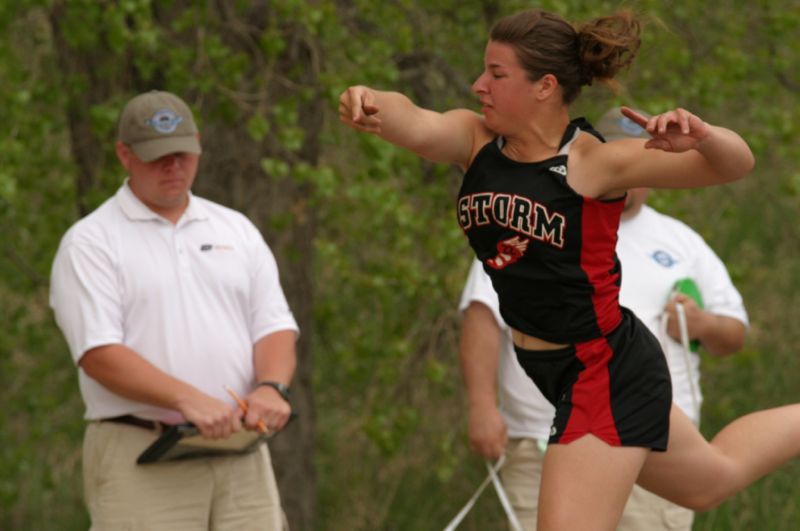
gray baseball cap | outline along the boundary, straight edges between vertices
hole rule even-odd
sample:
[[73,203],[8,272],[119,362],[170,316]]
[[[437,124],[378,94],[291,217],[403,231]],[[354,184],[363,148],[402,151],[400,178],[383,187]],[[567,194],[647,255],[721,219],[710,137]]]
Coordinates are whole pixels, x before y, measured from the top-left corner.
[[198,131],[191,111],[186,103],[176,95],[163,91],[152,91],[138,95],[130,100],[121,112],[118,125],[118,140],[129,146],[142,161],[149,162],[168,154],[180,152],[198,154],[202,152],[198,137]]
[[[651,138],[647,131],[621,113],[621,107],[614,107],[606,112],[597,123],[595,128],[607,141],[611,141],[626,138],[642,138],[647,139]],[[637,112],[650,119],[649,114],[637,109],[632,109]]]

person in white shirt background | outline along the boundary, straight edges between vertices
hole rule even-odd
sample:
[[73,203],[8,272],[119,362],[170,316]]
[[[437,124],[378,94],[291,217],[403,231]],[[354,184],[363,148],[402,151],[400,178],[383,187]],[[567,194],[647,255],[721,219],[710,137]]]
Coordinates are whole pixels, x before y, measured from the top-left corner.
[[[245,454],[136,465],[137,456],[158,438],[165,425],[191,421],[207,439],[223,439],[242,429],[280,430],[291,417],[287,391],[295,370],[297,326],[282,290],[275,258],[256,227],[243,214],[191,194],[202,149],[198,130],[189,106],[175,94],[153,90],[132,98],[120,113],[116,154],[128,176],[116,194],[66,231],[52,266],[51,305],[77,367],[87,423],[83,448],[83,483],[92,529],[253,529],[279,531],[285,524],[269,452],[264,443]],[[246,412],[226,393],[225,385],[242,398]]]
[[[673,401],[699,426],[702,399],[699,370],[700,357],[686,340],[699,343],[704,351],[714,356],[725,356],[740,350],[744,343],[748,320],[741,296],[734,286],[723,263],[701,237],[684,223],[656,211],[645,204],[649,189],[640,188],[629,190],[618,234],[617,253],[622,264],[621,304],[631,309],[659,339],[668,362],[673,388]],[[554,411],[553,407],[542,395],[517,362],[509,329],[500,316],[496,294],[480,262],[474,260],[461,298],[462,324],[460,355],[462,360],[490,349],[500,350],[496,399],[477,395],[483,391],[466,387],[470,406],[468,431],[472,449],[482,455],[499,441],[505,442],[505,461],[501,474],[509,499],[525,531],[536,529],[537,502],[542,463]],[[618,529],[624,531],[689,530],[692,525],[694,513],[635,486]],[[613,107],[598,121],[597,130],[609,141],[626,137],[648,137],[645,131]],[[699,293],[699,297],[676,291],[676,284],[688,281]],[[685,324],[683,338],[681,334],[681,321]],[[495,406],[486,408],[487,401]]]

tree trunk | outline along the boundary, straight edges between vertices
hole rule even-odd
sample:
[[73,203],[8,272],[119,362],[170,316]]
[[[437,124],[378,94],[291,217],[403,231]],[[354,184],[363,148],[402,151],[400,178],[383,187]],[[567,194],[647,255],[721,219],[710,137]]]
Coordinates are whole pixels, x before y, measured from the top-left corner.
[[[316,96],[297,105],[297,125],[304,131],[304,140],[299,150],[291,152],[282,146],[277,134],[269,134],[260,142],[253,139],[242,125],[250,116],[244,115],[242,122],[233,126],[207,120],[203,133],[204,163],[201,167],[197,187],[200,193],[243,212],[259,227],[276,257],[284,290],[301,331],[298,344],[298,367],[291,389],[293,409],[300,416],[269,444],[283,505],[292,531],[311,531],[316,529],[318,495],[314,456],[315,409],[312,391],[312,375],[313,363],[311,342],[313,322],[313,244],[317,219],[312,204],[312,191],[309,184],[299,182],[290,175],[282,178],[265,174],[260,161],[266,157],[283,160],[289,164],[304,163],[313,167],[318,164],[324,100],[319,93],[314,48],[300,28],[287,28],[287,45],[271,72],[278,72],[269,78],[267,73],[254,70],[251,75],[269,79],[264,91],[250,90],[249,96],[258,95],[241,104],[254,114],[270,108],[283,99],[293,97],[292,91],[298,86],[312,89]],[[250,26],[261,27],[265,9],[248,18]],[[254,50],[246,42],[246,36],[237,35],[243,50]],[[289,81],[278,76],[290,72],[301,72]],[[280,131],[280,125],[272,123],[271,132]],[[253,65],[262,64],[261,58],[254,58]]]

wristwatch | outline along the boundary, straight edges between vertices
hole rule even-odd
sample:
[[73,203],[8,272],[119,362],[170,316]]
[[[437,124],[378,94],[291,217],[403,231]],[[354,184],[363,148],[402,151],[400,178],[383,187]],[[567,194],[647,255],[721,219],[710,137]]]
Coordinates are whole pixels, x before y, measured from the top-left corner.
[[257,387],[266,386],[271,387],[277,391],[285,401],[290,402],[290,391],[289,387],[277,381],[273,381],[265,380],[257,383]]

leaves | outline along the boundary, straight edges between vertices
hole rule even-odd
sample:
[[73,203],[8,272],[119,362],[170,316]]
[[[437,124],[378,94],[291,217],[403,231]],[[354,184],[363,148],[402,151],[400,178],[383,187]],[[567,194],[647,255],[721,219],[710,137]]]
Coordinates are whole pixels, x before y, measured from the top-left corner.
[[[0,138],[0,389],[8,409],[0,420],[0,494],[1,528],[46,527],[55,521],[73,528],[86,528],[75,461],[82,421],[74,368],[48,311],[46,287],[51,261],[61,236],[82,210],[92,209],[116,190],[122,176],[113,153],[116,112],[133,93],[154,88],[173,90],[192,102],[202,128],[208,162],[198,186],[263,223],[286,280],[313,279],[314,291],[306,296],[315,326],[302,330],[313,346],[315,400],[319,451],[315,457],[321,483],[321,529],[425,529],[442,526],[470,494],[470,461],[456,352],[458,321],[456,305],[471,257],[452,210],[461,175],[454,168],[429,164],[372,137],[344,129],[337,121],[338,94],[353,82],[400,90],[431,109],[476,108],[469,86],[480,71],[488,27],[499,17],[530,6],[530,2],[503,0],[349,1],[329,0],[249,2],[29,0],[0,4],[0,122],[6,127]],[[640,56],[620,79],[626,88],[617,95],[601,87],[588,87],[572,111],[595,119],[609,106],[623,102],[653,112],[681,104],[708,120],[741,131],[758,157],[757,171],[743,183],[711,190],[656,192],[650,202],[696,227],[726,261],[747,302],[752,322],[748,353],[707,365],[704,374],[708,433],[736,414],[791,397],[798,370],[798,239],[795,223],[800,182],[798,57],[793,46],[800,11],[771,0],[723,0],[710,9],[702,3],[639,1],[635,7],[649,17]],[[697,529],[736,529],[736,515],[752,514],[761,527],[778,529],[797,512],[797,489],[779,473],[717,511],[698,517]],[[617,3],[580,0],[550,0],[539,4],[578,22],[616,10]],[[469,517],[463,528],[488,529],[496,524],[489,508]],[[86,131],[72,132],[77,116],[89,124]],[[300,250],[313,245],[313,260]]]

